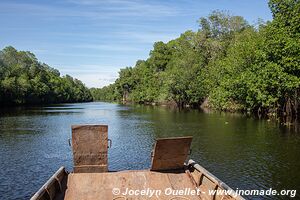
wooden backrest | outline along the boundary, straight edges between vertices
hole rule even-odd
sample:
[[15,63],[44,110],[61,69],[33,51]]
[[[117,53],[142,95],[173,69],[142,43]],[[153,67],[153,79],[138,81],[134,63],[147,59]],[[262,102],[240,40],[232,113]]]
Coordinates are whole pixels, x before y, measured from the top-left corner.
[[74,169],[74,173],[86,173],[101,172],[105,172],[109,170],[107,165],[108,161],[108,125],[72,125],[72,141],[73,153]]
[[151,170],[156,171],[166,170],[181,169],[184,167],[184,162],[185,162],[190,151],[191,141],[192,143],[192,137],[178,137],[176,138],[169,138],[157,139],[157,140],[154,147],[153,153]]

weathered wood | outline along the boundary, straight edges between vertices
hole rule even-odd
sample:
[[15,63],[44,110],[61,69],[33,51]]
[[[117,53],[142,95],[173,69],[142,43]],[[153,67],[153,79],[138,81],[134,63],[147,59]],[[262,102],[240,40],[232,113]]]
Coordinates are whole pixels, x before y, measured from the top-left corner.
[[108,170],[108,166],[106,165],[83,165],[79,166],[74,166],[74,168],[73,172],[76,173],[98,173],[107,172]]
[[[101,125],[86,125],[82,126],[72,126],[72,141],[74,160],[74,173],[68,174],[63,167],[58,170],[30,200],[70,200],[119,199],[152,199],[173,200],[177,199],[204,200],[245,200],[241,197],[233,192],[229,195],[209,195],[209,191],[214,190],[230,190],[232,189],[198,164],[189,159],[188,165],[184,164],[190,150],[190,146],[192,141],[192,137],[186,137],[158,139],[155,145],[153,154],[151,170],[136,170],[116,172],[107,172],[107,161],[108,139],[107,126]],[[149,189],[153,191],[161,191],[160,196],[135,195],[113,194],[113,188],[117,188],[124,193],[126,189],[138,191]],[[181,190],[192,190],[197,191],[198,188],[203,193],[193,194],[177,194]],[[166,194],[166,189],[170,189],[176,193]]]
[[179,137],[175,138],[168,138],[158,139],[155,144],[153,154],[151,170],[156,171],[175,169],[182,169],[189,153],[192,140],[192,137]]
[[73,125],[72,128],[72,144],[73,150],[74,172],[77,173],[82,173],[87,172],[85,173],[98,172],[106,172],[108,169],[107,165],[108,161],[108,156],[107,158],[108,150],[108,127],[105,125]]
[[38,191],[32,196],[31,200],[46,200],[50,199],[57,200],[62,200],[64,199],[65,191],[66,191],[67,179],[68,173],[66,172],[64,167],[61,167]]
[[[198,176],[191,175],[197,173],[193,171],[198,171],[201,176],[198,187],[199,187],[201,191],[206,192],[201,194],[200,198],[205,199],[213,199],[220,200],[218,199],[227,200],[245,200],[243,197],[237,194],[226,184],[220,180],[200,165],[192,160],[190,160],[189,159],[187,168],[188,167],[192,178],[197,178],[193,180],[197,183],[198,181]],[[215,195],[212,197],[208,195],[208,190],[231,190],[231,195]]]
[[[173,173],[169,172],[167,173],[155,172],[147,170],[141,170],[139,171],[126,171],[120,172],[98,173],[86,173],[82,174],[78,173],[70,174],[68,180],[68,187],[65,198],[67,200],[71,200],[75,199],[80,200],[95,200],[101,199],[105,200],[116,199],[133,199],[138,200],[150,199],[171,200],[182,199],[199,200],[200,198],[196,195],[175,195],[177,194],[166,195],[164,191],[168,188],[182,190],[186,188],[191,190],[195,188],[189,177],[186,173]],[[163,192],[156,197],[155,195],[151,197],[144,195],[138,195],[134,196],[119,194],[115,196],[112,192],[113,188],[118,188],[122,193],[126,191],[126,188],[133,190],[145,190],[148,188],[152,190],[162,191]]]
[[[68,176],[63,167],[51,178],[47,182],[34,196],[31,200],[41,200],[46,199],[63,200],[61,199],[72,200],[74,199],[79,200],[110,199],[136,199],[140,200],[149,199],[156,199],[167,200],[171,199],[210,200],[244,200],[241,196],[237,195],[233,192],[232,195],[209,195],[209,190],[231,190],[228,186],[198,164],[190,160],[188,165],[185,166],[185,170],[177,170],[160,172],[147,170],[136,170],[116,172],[92,173],[71,173]],[[162,191],[158,198],[156,196],[152,197],[140,195],[134,196],[119,194],[115,196],[112,192],[113,188],[118,188],[121,192],[125,192],[127,188],[131,190],[140,190],[149,189],[157,191]],[[168,195],[164,193],[167,188],[173,189],[175,192],[181,190],[188,189],[195,190],[197,187],[201,191],[200,195],[187,194],[179,195],[175,193]],[[58,182],[63,185],[61,193]],[[195,183],[194,179],[199,180],[199,184]]]
[[200,171],[196,170],[191,170],[190,173],[197,187],[198,186],[200,185],[200,181],[201,181],[203,175]]

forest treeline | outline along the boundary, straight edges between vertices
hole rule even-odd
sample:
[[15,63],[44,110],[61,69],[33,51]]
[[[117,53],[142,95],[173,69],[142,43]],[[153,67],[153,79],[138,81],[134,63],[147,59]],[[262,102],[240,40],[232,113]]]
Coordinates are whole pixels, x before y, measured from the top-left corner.
[[143,103],[163,103],[174,102],[179,107],[189,106],[198,107],[202,105],[214,109],[229,111],[244,111],[273,116],[295,116],[299,115],[300,83],[300,29],[300,0],[270,0],[269,5],[274,19],[270,22],[261,22],[251,26],[242,16],[234,16],[222,11],[214,11],[209,16],[199,18],[199,31],[187,31],[177,38],[166,43],[157,41],[147,60],[139,60],[134,67],[127,67],[120,70],[118,79],[112,84],[99,89],[91,89],[94,99],[109,101],[125,101]]
[[0,51],[0,105],[37,104],[58,103],[73,102],[77,102],[92,101],[92,96],[88,88],[79,80],[75,79],[68,75],[61,77],[59,71],[45,64],[38,61],[33,53],[26,51],[17,51],[14,47],[9,46]]

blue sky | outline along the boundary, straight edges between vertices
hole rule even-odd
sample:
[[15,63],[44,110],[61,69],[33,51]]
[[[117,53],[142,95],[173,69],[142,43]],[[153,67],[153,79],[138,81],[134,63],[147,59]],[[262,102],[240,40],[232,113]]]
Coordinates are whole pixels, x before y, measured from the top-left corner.
[[177,37],[186,30],[198,30],[197,20],[203,16],[207,16],[212,10],[226,10],[235,15],[241,15],[252,24],[260,18],[266,21],[272,19],[266,0],[200,0],[196,1],[188,0],[167,0],[163,1],[155,0],[41,0],[16,1],[12,0],[0,0],[0,48],[11,45],[20,50],[27,50],[33,52],[41,62],[44,62],[57,69],[63,74],[68,74],[81,80],[89,87],[101,87],[113,82],[117,76],[119,69],[128,66],[133,66],[138,59],[146,59],[155,41],[162,41],[166,42]]

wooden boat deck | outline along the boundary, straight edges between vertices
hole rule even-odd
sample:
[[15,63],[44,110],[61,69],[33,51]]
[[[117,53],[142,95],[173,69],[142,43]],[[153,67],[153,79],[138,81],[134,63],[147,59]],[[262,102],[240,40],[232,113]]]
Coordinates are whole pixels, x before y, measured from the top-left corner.
[[[69,174],[68,179],[67,188],[65,196],[65,200],[82,199],[88,200],[101,199],[159,199],[163,200],[176,199],[184,199],[197,200],[202,199],[198,196],[194,195],[183,196],[179,195],[165,195],[163,191],[167,188],[171,188],[174,190],[181,190],[188,188],[195,190],[196,187],[193,183],[190,176],[186,173],[184,171],[180,173],[175,172],[175,173],[168,172],[168,173],[157,172],[146,170],[141,170],[137,171],[127,171],[103,173],[73,173]],[[127,195],[125,196],[121,194],[117,195],[112,195],[113,188],[119,188],[122,193],[126,191],[126,188],[134,190],[143,190],[149,189],[162,191],[158,197],[154,196],[152,197],[139,195],[135,196],[131,196]],[[176,196],[181,196],[177,198]]]
[[[232,191],[232,189],[198,164],[191,160],[185,162],[190,152],[192,137],[162,138],[157,140],[151,155],[152,159],[151,170],[137,170],[113,172],[108,172],[108,132],[107,134],[108,127],[105,125],[83,125],[79,126],[72,126],[72,141],[74,165],[74,169],[72,173],[67,172],[63,166],[35,193],[31,200],[90,200],[141,199],[180,200],[184,199],[193,200],[205,199],[206,200],[244,200],[241,196],[234,194],[209,194],[213,190],[221,190]],[[149,195],[151,190],[154,196]],[[128,189],[132,193],[126,193]],[[119,191],[117,194],[113,192]]]

